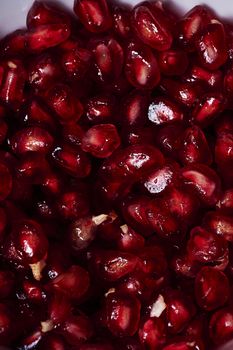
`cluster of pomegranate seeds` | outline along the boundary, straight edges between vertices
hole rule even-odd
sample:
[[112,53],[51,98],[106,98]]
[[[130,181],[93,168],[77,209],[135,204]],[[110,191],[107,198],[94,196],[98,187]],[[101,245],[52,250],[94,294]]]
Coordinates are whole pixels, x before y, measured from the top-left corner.
[[11,33],[0,40],[0,345],[11,349],[32,350],[212,350],[233,338],[233,169],[233,26],[222,22],[211,10],[198,5],[182,17],[176,15],[160,1],[144,2],[133,8],[119,6],[104,0],[74,0],[74,15],[54,5],[41,1],[35,1],[27,16],[27,28]]

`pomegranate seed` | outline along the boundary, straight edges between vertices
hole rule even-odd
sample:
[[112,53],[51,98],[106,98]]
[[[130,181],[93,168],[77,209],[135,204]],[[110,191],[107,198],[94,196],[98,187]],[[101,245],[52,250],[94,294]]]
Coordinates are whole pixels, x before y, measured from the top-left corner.
[[154,144],[155,138],[155,131],[153,127],[134,127],[130,128],[126,127],[122,130],[122,136],[123,144],[127,145],[127,146],[131,145],[144,144]]
[[195,293],[198,304],[201,307],[205,310],[213,310],[219,307],[224,305],[227,301],[229,297],[229,283],[227,278],[225,274],[221,271],[216,270],[215,268],[209,267],[203,267],[199,272],[196,277],[195,282]]
[[84,135],[84,130],[77,124],[65,124],[62,131],[63,140],[64,140],[72,146],[78,147],[81,146],[81,142]]
[[186,129],[181,140],[179,148],[179,157],[182,164],[202,163],[208,165],[212,164],[212,154],[204,133],[198,126],[193,126]]
[[176,101],[188,107],[192,107],[202,93],[202,89],[201,85],[197,82],[182,82],[174,80],[167,78],[163,78],[160,83],[161,90]]
[[84,296],[87,291],[88,290],[90,281],[88,272],[81,267],[77,265],[73,265],[67,270],[60,274],[55,278],[51,281],[51,285],[54,289],[63,293],[69,298],[74,299],[79,299]]
[[100,158],[107,158],[119,147],[120,143],[120,139],[117,130],[115,126],[111,124],[99,124],[92,127],[87,131],[82,140],[81,146],[83,151],[90,153],[95,157]]
[[150,104],[148,110],[148,116],[149,120],[157,125],[161,125],[169,123],[183,120],[183,114],[179,107],[167,99],[163,97],[158,98],[157,96]]
[[62,337],[56,334],[47,333],[47,335],[44,335],[39,344],[38,349],[39,350],[43,350],[47,349],[54,350],[65,350],[67,349],[67,345]]
[[176,76],[183,75],[185,72],[188,66],[188,57],[186,53],[184,51],[180,50],[170,49],[159,53],[158,60],[159,66],[162,73],[166,76]]
[[91,52],[89,50],[78,47],[71,50],[68,50],[63,53],[61,59],[62,66],[66,73],[70,78],[78,79],[79,80],[83,78],[86,74],[88,71],[90,67],[92,56]]
[[97,1],[83,0],[75,0],[74,5],[74,11],[82,23],[88,31],[95,33],[99,33],[104,32],[109,29],[112,25],[112,20],[108,6],[106,0]]
[[105,300],[105,307],[104,305],[106,316],[106,325],[112,334],[116,336],[131,336],[135,334],[138,329],[140,316],[140,312],[141,306],[139,300],[135,297],[126,295],[122,295],[115,293],[109,293]]
[[145,240],[144,239],[141,235],[136,232],[131,228],[127,225],[125,224],[119,227],[121,232],[120,237],[117,243],[118,248],[123,251],[130,252],[138,251],[144,247]]
[[223,83],[223,73],[219,70],[209,71],[206,69],[197,65],[193,65],[187,73],[186,80],[189,81],[199,81],[205,83],[208,88],[213,89],[219,89],[221,90]]
[[20,105],[24,99],[24,89],[27,75],[24,67],[22,62],[18,59],[13,59],[3,62],[0,66],[0,97],[5,103],[10,104],[13,108],[17,109]]
[[114,6],[112,13],[113,19],[113,26],[116,34],[123,38],[128,38],[131,34],[132,30],[128,19],[130,18],[130,12],[128,9],[117,6]]
[[60,23],[69,22],[69,19],[66,13],[59,7],[53,6],[53,5],[36,0],[33,4],[29,11],[27,15],[27,26],[29,29],[36,28],[41,25],[49,24],[54,23]]
[[49,48],[54,47],[65,41],[69,36],[70,34],[70,30],[69,25],[62,23],[57,23],[53,24],[48,24],[36,26],[36,27],[32,29],[28,32],[26,42],[28,50],[33,53],[39,53]]
[[159,348],[160,347],[165,343],[166,339],[166,328],[163,320],[159,318],[155,317],[153,317],[144,321],[141,326],[139,330],[139,335],[141,343],[146,346],[146,348],[150,349],[150,350]]
[[194,260],[203,264],[208,263],[220,265],[226,260],[228,260],[228,249],[226,241],[222,237],[215,234],[209,231],[208,231],[201,227],[193,228],[190,234],[190,238],[187,244],[187,250],[190,257]]
[[148,106],[149,104],[149,95],[138,90],[134,90],[125,98],[123,106],[123,123],[127,126],[142,126],[146,123]]
[[58,63],[55,61],[53,56],[49,54],[45,53],[44,53],[39,56],[35,58],[31,63],[30,61],[30,67],[28,73],[29,77],[28,78],[29,82],[33,88],[41,90],[43,90],[47,89],[58,80],[61,76],[61,69]]
[[180,124],[176,124],[166,125],[166,124],[160,128],[157,132],[155,141],[157,145],[162,151],[164,154],[175,159],[179,157],[177,157],[179,146],[179,142],[183,134],[184,130],[184,126]]
[[65,145],[58,146],[53,150],[52,154],[52,158],[55,164],[65,172],[73,176],[78,178],[82,178],[88,176],[90,173],[91,169],[91,165],[89,160],[85,154],[81,149],[75,149],[74,147],[67,145],[63,144]]
[[178,180],[179,165],[175,162],[168,162],[149,173],[146,179],[143,179],[143,186],[146,190],[148,192],[152,194],[161,194],[166,191],[170,187],[176,184]]
[[171,342],[170,345],[168,345],[162,348],[162,350],[202,350],[204,349],[203,344],[200,340],[195,338],[189,337],[185,338],[174,341],[176,342]]
[[228,241],[232,241],[233,240],[232,233],[232,227],[233,223],[232,219],[231,214],[224,211],[214,211],[206,214],[204,218],[204,222],[205,226],[213,232],[221,236]]
[[144,4],[148,6],[141,5],[137,6],[133,9],[131,19],[133,28],[134,28],[136,33],[141,40],[146,44],[157,50],[162,51],[166,50],[170,48],[173,40],[172,35],[161,13],[157,7],[156,11],[150,4],[146,3]]
[[53,142],[53,138],[50,133],[46,131],[46,130],[36,126],[32,127],[30,127],[24,128],[16,132],[12,137],[9,142],[12,150],[15,154],[21,155],[26,153],[29,152],[48,153],[52,146]]
[[113,96],[103,95],[99,95],[88,99],[88,100],[85,107],[85,113],[89,122],[96,124],[108,122],[112,121],[114,114],[115,107],[116,102]]
[[13,294],[15,287],[15,276],[13,272],[9,270],[1,270],[0,273],[0,297],[1,299],[5,299],[9,297]]
[[26,37],[27,31],[24,29],[19,29],[7,35],[3,38],[0,41],[0,49],[3,56],[14,56],[18,54],[20,54],[24,55],[26,52],[26,43],[27,35]]
[[216,204],[220,194],[220,181],[217,175],[214,170],[203,164],[193,164],[187,166],[181,170],[181,174],[184,180],[185,185],[192,190],[194,190],[200,199],[206,205],[212,206]]
[[211,23],[207,24],[207,25],[203,30],[200,36],[196,41],[196,46],[197,52],[199,56],[200,64],[205,68],[211,70],[215,70],[222,66],[226,61],[228,57],[227,49],[226,36],[223,24],[216,20],[211,20]]
[[48,247],[48,243],[47,238],[38,222],[31,220],[25,220],[15,224],[15,225],[11,234],[11,239],[17,251],[17,253],[22,262],[29,265],[32,271],[33,275],[36,280],[41,280],[41,272],[45,265],[45,261],[47,254]]
[[79,120],[83,112],[83,108],[81,102],[76,97],[71,89],[68,85],[62,84],[56,84],[51,87],[47,92],[46,97],[49,105],[53,109],[61,123],[71,122],[75,122]]
[[214,94],[215,93],[210,93],[205,95],[201,98],[201,99],[196,105],[193,111],[192,116],[193,121],[203,127],[209,125],[218,114],[223,110],[225,102],[225,99],[223,95],[218,93]]
[[222,308],[214,313],[211,318],[210,320],[209,329],[210,336],[213,341],[216,345],[222,344],[231,339],[233,334],[233,313],[231,308]]
[[231,188],[222,193],[222,194],[218,203],[217,202],[217,207],[220,209],[225,210],[231,212],[233,208],[233,189]]
[[62,326],[62,333],[68,343],[71,345],[77,346],[79,343],[80,345],[88,340],[92,337],[93,333],[92,325],[90,321],[86,316],[82,315],[78,316],[72,316],[66,320]]
[[148,47],[139,45],[138,43],[131,42],[128,46],[126,55],[125,72],[127,78],[130,83],[137,88],[142,89],[151,89],[155,87],[159,83],[160,79],[160,73],[158,65],[156,58],[152,52]]
[[90,43],[90,47],[92,50],[94,60],[94,64],[93,75],[97,82],[104,83],[108,83],[108,82],[119,78],[121,74],[123,66],[124,58],[124,54],[122,46],[112,37],[107,38],[102,40],[97,40]]

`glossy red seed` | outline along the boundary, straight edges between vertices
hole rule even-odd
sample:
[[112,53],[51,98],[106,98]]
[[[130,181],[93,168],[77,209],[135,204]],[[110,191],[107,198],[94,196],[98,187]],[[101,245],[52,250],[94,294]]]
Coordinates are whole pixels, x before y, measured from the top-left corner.
[[42,302],[46,299],[46,295],[41,287],[41,286],[37,281],[33,281],[25,280],[23,283],[23,289],[26,296],[30,301],[37,303],[44,303]]
[[210,22],[212,15],[206,7],[199,5],[193,8],[187,13],[185,15],[181,20],[179,23],[179,38],[182,45],[186,48],[193,50],[194,48],[195,40],[202,31]]
[[127,126],[142,126],[146,123],[148,106],[149,104],[149,97],[147,93],[141,93],[143,92],[138,90],[134,90],[129,94],[128,94],[124,100],[123,105],[123,118],[122,122]]
[[169,76],[176,76],[183,75],[185,72],[187,68],[189,63],[187,54],[184,51],[176,49],[170,49],[159,53],[158,59],[158,63],[161,71],[164,75]]
[[137,6],[133,9],[132,14],[131,20],[133,28],[140,39],[146,44],[157,50],[162,51],[169,49],[171,46],[173,38],[169,28],[166,22],[158,9],[152,8],[149,3],[144,3],[148,6],[141,5]]
[[140,313],[141,305],[139,301],[136,297],[127,295],[122,295],[115,293],[109,293],[105,299],[105,303],[106,325],[112,334],[118,337],[127,336],[133,336],[138,329],[140,317]]
[[212,154],[205,135],[203,131],[197,126],[188,127],[184,132],[180,141],[179,150],[179,159],[181,160],[182,164],[201,163],[208,165],[212,164]]
[[60,44],[66,40],[69,36],[70,34],[70,30],[69,25],[61,23],[57,23],[53,24],[47,24],[38,26],[30,30],[27,35],[26,44],[29,51],[33,53],[39,53],[49,48],[54,47]]
[[24,89],[27,75],[22,61],[18,59],[10,59],[0,64],[0,76],[1,74],[0,83],[0,97],[5,103],[9,104],[12,108],[17,109],[24,100]]
[[1,270],[0,273],[0,298],[3,299],[9,298],[13,293],[15,288],[15,275],[12,271],[8,270]]
[[233,158],[232,150],[233,140],[233,133],[225,131],[218,134],[217,137],[215,145],[215,159],[217,164],[220,165],[225,163],[226,162],[231,162]]
[[64,23],[69,22],[69,18],[67,14],[62,9],[62,8],[46,3],[36,0],[34,2],[27,15],[27,27],[30,29],[35,28],[41,25],[49,24],[54,23]]
[[165,297],[166,311],[165,309],[166,315],[166,320],[169,332],[172,334],[177,334],[181,332],[187,325],[193,317],[195,315],[196,309],[193,302],[190,297],[190,299],[184,294],[180,292],[176,291],[169,291]]
[[191,230],[189,240],[187,244],[187,251],[190,257],[194,260],[203,264],[207,263],[211,263],[213,265],[220,265],[226,261],[226,265],[228,262],[228,250],[227,243],[222,237],[215,234],[201,227],[196,227]]
[[232,232],[233,222],[231,214],[223,210],[224,211],[214,211],[207,213],[204,217],[204,225],[209,229],[216,234],[223,236],[224,239],[231,242],[233,239]]
[[114,119],[114,115],[116,106],[116,101],[113,96],[105,95],[99,95],[88,99],[88,100],[85,106],[85,114],[89,122],[96,124],[108,122],[112,121]]
[[81,103],[72,90],[68,85],[62,84],[55,84],[47,91],[46,95],[46,99],[51,108],[53,109],[57,116],[59,121],[62,123],[75,122],[79,120],[83,112],[83,107]]
[[184,131],[184,126],[181,124],[173,124],[169,125],[170,124],[162,126],[158,131],[157,129],[155,140],[156,145],[159,147],[164,154],[175,159],[177,159],[180,139],[181,139]]
[[38,346],[38,350],[44,350],[48,349],[53,350],[66,350],[67,348],[67,344],[66,344],[64,339],[59,335],[48,332],[45,336],[44,334],[43,337]]
[[11,138],[9,142],[12,150],[14,153],[19,155],[24,154],[28,152],[48,153],[52,146],[53,142],[53,138],[49,132],[45,129],[36,126],[34,127],[27,127],[17,131]]
[[81,145],[81,142],[84,135],[84,130],[77,124],[67,124],[63,126],[62,132],[63,140],[66,140],[66,142],[73,146],[78,147]]
[[74,220],[82,217],[88,214],[90,208],[89,207],[89,201],[87,195],[84,190],[78,189],[77,187],[77,190],[73,189],[68,189],[61,194],[57,199],[56,203],[56,207],[58,212],[61,217],[62,218],[66,220]]
[[130,12],[127,8],[125,8],[115,5],[112,12],[113,20],[113,27],[116,34],[123,38],[128,38],[130,35],[132,30],[129,22]]
[[86,155],[81,149],[77,149],[71,146],[67,145],[63,145],[56,147],[52,152],[52,158],[54,162],[60,169],[69,174],[73,176],[78,178],[82,178],[86,177],[90,174],[91,168],[90,160],[88,159]]
[[209,311],[217,308],[224,305],[227,301],[229,297],[230,290],[229,289],[229,283],[226,275],[221,271],[216,270],[215,268],[209,267],[203,267],[199,272],[196,277],[195,282],[195,294],[198,305],[205,310]]
[[120,226],[120,236],[117,243],[118,249],[128,252],[132,252],[141,250],[144,246],[145,242],[145,239],[139,234],[130,227],[129,226],[125,224],[125,225]]
[[214,343],[214,344],[219,345],[231,339],[233,334],[233,313],[232,309],[228,307],[229,308],[223,308],[215,312],[212,316],[210,320],[209,329],[209,333],[211,338]]
[[201,340],[198,339],[194,337],[184,337],[173,341],[168,342],[170,343],[170,344],[162,348],[162,350],[204,350],[204,346]]
[[84,0],[75,0],[74,5],[74,11],[82,23],[88,31],[95,33],[99,33],[104,32],[110,28],[112,24],[112,20],[108,6],[107,0],[96,1]]
[[112,124],[99,124],[92,127],[87,131],[82,140],[81,146],[83,151],[90,153],[95,157],[100,158],[107,158],[118,148],[120,144],[120,139],[116,127]]
[[223,95],[220,93],[210,93],[203,96],[202,97],[197,103],[192,113],[192,118],[193,122],[203,127],[207,126],[212,123],[215,118],[216,117],[223,111],[225,103],[225,99]]
[[1,39],[0,44],[0,48],[3,55],[8,57],[9,56],[14,56],[18,54],[23,54],[23,55],[27,52],[26,47],[26,41],[27,37],[26,35],[27,31],[24,29],[19,29],[7,35],[3,38]]
[[167,189],[176,184],[178,180],[179,166],[176,162],[166,162],[165,164],[150,172],[147,177],[143,180],[143,186],[146,190],[148,192],[152,194],[160,194],[164,193]]
[[47,89],[53,84],[61,78],[61,68],[52,55],[47,53],[45,53],[40,55],[35,58],[30,62],[30,66],[28,72],[29,77],[28,78],[30,85],[35,89],[37,89],[42,90]]
[[218,176],[214,170],[207,166],[203,164],[193,164],[185,167],[181,170],[181,174],[184,180],[184,184],[191,190],[194,190],[200,199],[204,204],[208,206],[212,206],[216,204],[219,198],[220,192],[220,180]]
[[74,265],[59,275],[51,281],[51,286],[58,291],[59,291],[63,293],[68,296],[67,297],[72,299],[77,300],[84,296],[87,291],[89,287],[90,281],[89,274],[86,270],[81,267],[77,265]]
[[166,339],[166,328],[163,320],[159,318],[153,317],[144,321],[140,327],[139,331],[139,335],[141,343],[146,346],[146,348],[150,350],[157,349],[163,345],[165,343]]
[[148,116],[149,120],[157,125],[162,125],[174,122],[178,122],[183,120],[183,114],[179,107],[171,101],[166,98],[162,97],[158,97],[154,99],[153,99],[149,106],[148,111]]
[[94,239],[96,235],[97,226],[93,221],[91,217],[87,216],[86,216],[72,222],[70,226],[68,231],[68,235],[70,243],[71,246],[74,251],[79,251],[84,249],[87,248]]
[[140,45],[137,43],[131,42],[127,47],[125,67],[125,73],[128,80],[134,87],[141,89],[151,89],[155,87],[159,83],[160,79],[160,73],[157,61],[155,56],[151,50],[148,47]]
[[225,210],[231,212],[233,209],[233,189],[231,188],[223,192],[220,198],[218,204],[217,202],[217,207],[220,209]]
[[66,73],[70,78],[77,79],[79,80],[83,78],[89,70],[92,58],[92,54],[89,50],[82,48],[78,47],[71,50],[68,50],[63,53],[61,59],[62,66]]
[[205,68],[211,70],[215,70],[222,66],[226,62],[228,57],[226,37],[225,29],[223,24],[216,20],[212,20],[206,27],[196,41],[196,49],[199,56],[199,60],[201,65]]
[[67,342],[71,345],[75,346],[80,345],[88,340],[92,337],[93,333],[93,328],[91,322],[88,317],[87,317],[83,315],[78,315],[80,316],[72,316],[67,319],[62,326],[62,333]]
[[7,166],[2,163],[0,163],[0,200],[4,200],[5,199],[10,195],[12,188],[12,176]]
[[208,88],[213,89],[221,89],[223,84],[223,74],[221,70],[218,70],[210,71],[204,68],[197,65],[193,65],[187,73],[186,80],[189,81],[199,81],[205,83]]

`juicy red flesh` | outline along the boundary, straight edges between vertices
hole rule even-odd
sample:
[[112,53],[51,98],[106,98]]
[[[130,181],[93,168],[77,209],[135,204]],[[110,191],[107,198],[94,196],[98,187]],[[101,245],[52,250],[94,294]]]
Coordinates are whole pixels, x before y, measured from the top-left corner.
[[145,1],[132,8],[106,0],[73,0],[74,16],[54,2],[36,0],[27,14],[27,28],[16,30],[0,40],[0,340],[0,348],[31,350],[211,350],[233,338],[232,286],[233,282],[233,83],[233,25],[224,22],[211,10],[201,5],[195,7],[182,17],[172,12],[166,1]]

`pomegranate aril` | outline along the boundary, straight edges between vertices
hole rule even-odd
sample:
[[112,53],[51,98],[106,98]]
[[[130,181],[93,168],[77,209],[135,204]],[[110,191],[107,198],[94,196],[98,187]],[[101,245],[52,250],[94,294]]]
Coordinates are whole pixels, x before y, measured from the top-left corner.
[[13,293],[15,289],[15,275],[12,271],[8,270],[1,270],[0,273],[0,298],[3,299],[9,298]]
[[216,139],[215,148],[215,160],[218,165],[222,165],[227,162],[231,163],[233,159],[232,149],[233,141],[233,132],[223,131],[219,133],[218,134]]
[[28,72],[28,76],[29,84],[36,90],[43,90],[47,89],[57,81],[61,78],[61,68],[52,55],[47,53],[43,53],[30,62],[30,64]]
[[169,123],[182,121],[183,119],[183,114],[179,107],[175,104],[167,99],[167,98],[162,97],[158,97],[154,99],[153,99],[149,106],[148,111],[148,118],[149,120],[157,125],[163,125]]
[[40,184],[41,182],[41,176],[42,176],[48,171],[49,167],[48,163],[45,159],[43,155],[37,152],[27,152],[20,159],[16,168],[17,173],[21,176],[25,176],[27,180],[34,184]]
[[116,105],[116,101],[114,97],[109,95],[105,95],[103,94],[101,95],[100,95],[89,98],[84,108],[85,114],[86,118],[87,117],[88,121],[94,124],[104,123],[106,122],[107,123],[114,120],[114,116]]
[[62,23],[57,23],[53,24],[50,24],[40,25],[36,27],[31,29],[27,34],[26,41],[26,46],[28,50],[32,53],[39,53],[46,50],[46,49],[54,47],[60,44],[66,40],[70,35],[70,30],[69,25]]
[[193,126],[186,129],[183,134],[179,146],[179,158],[183,165],[194,163],[202,163],[208,165],[212,164],[212,156],[211,151],[204,133],[198,126]]
[[212,267],[203,267],[199,272],[196,277],[195,282],[195,294],[198,305],[205,310],[209,311],[217,308],[224,305],[227,301],[229,297],[230,292],[229,288],[229,284],[227,276],[221,271],[219,271]]
[[19,54],[23,55],[27,53],[26,47],[27,31],[24,29],[19,29],[7,35],[3,38],[1,39],[0,44],[0,49],[3,56],[14,56]]
[[195,47],[195,40],[202,31],[210,22],[212,15],[206,7],[199,5],[193,8],[187,13],[185,15],[181,20],[179,23],[179,40],[183,47],[189,50],[193,51]]
[[203,264],[209,264],[217,266],[225,263],[225,268],[228,262],[228,248],[227,243],[223,237],[217,235],[201,227],[196,227],[191,230],[189,239],[187,245],[187,250],[189,257],[195,261],[199,262]]
[[72,90],[70,86],[61,83],[53,85],[47,92],[46,95],[46,101],[56,114],[58,119],[62,123],[77,122],[80,118],[83,112],[83,107],[81,103]]
[[199,96],[201,96],[203,89],[199,82],[184,82],[167,78],[163,78],[160,83],[160,87],[162,91],[176,101],[188,107],[192,107],[197,100]]
[[86,270],[81,267],[77,265],[73,265],[68,269],[60,274],[56,277],[50,282],[50,287],[51,287],[59,292],[60,292],[64,293],[67,297],[72,299],[74,300],[79,299],[85,295],[88,290],[90,282],[89,274]]
[[75,147],[77,147],[81,146],[82,139],[84,135],[84,131],[80,125],[76,124],[67,124],[63,126],[62,134],[63,140],[66,140],[66,142]]
[[83,151],[90,153],[95,157],[100,158],[107,158],[118,148],[120,144],[120,139],[116,127],[112,124],[99,124],[90,128],[83,137],[81,146]]
[[161,127],[156,133],[155,141],[157,145],[162,151],[164,154],[175,159],[177,159],[178,152],[180,139],[181,139],[184,131],[185,130],[183,125],[181,124],[173,124],[169,125],[169,124]]
[[172,340],[169,342],[170,344],[162,348],[162,350],[204,350],[204,346],[201,340],[198,339],[194,337],[184,337],[173,341]]
[[129,21],[130,15],[130,11],[126,8],[120,7],[115,5],[112,11],[113,23],[113,28],[116,34],[123,38],[128,38],[132,33],[131,25],[130,25]]
[[142,344],[143,345],[149,350],[159,349],[166,341],[166,327],[164,322],[162,319],[155,317],[145,319],[142,323],[139,330],[139,337]]
[[162,194],[172,186],[176,185],[178,181],[179,173],[179,167],[178,163],[174,162],[169,162],[169,161],[165,163],[165,164],[150,172],[146,178],[144,178],[142,183],[143,187],[147,193],[156,194]]
[[233,209],[233,189],[231,188],[229,188],[229,189],[223,192],[219,200],[219,201],[216,206],[221,210],[223,210],[231,213]]
[[211,89],[217,89],[221,90],[223,85],[223,74],[221,70],[208,71],[208,70],[204,68],[197,65],[193,65],[187,73],[186,77],[184,78],[188,81],[199,81],[205,83],[208,88]]
[[128,128],[126,127],[122,129],[122,133],[121,137],[122,137],[123,144],[127,146],[131,145],[144,144],[150,144],[150,145],[155,143],[155,139],[156,133],[155,129],[152,127],[146,126],[148,127],[142,127],[138,126],[140,127],[136,127]]
[[210,23],[206,26],[200,34],[200,35],[196,40],[196,44],[195,42],[197,52],[199,56],[199,60],[201,65],[205,68],[211,70],[215,70],[222,66],[227,61],[228,57],[226,35],[224,25],[218,21],[213,18]]
[[24,154],[28,152],[36,152],[40,153],[45,154],[49,152],[53,144],[54,140],[51,134],[47,130],[40,127],[35,126],[33,127],[27,127],[17,131],[10,139],[9,143],[12,150],[15,154],[20,155]]
[[232,308],[228,307],[227,308],[223,308],[215,312],[212,316],[210,320],[209,329],[210,338],[211,338],[214,344],[219,345],[225,343],[226,341],[231,339],[233,335],[233,312]]
[[74,220],[82,217],[88,214],[90,207],[90,206],[87,194],[85,191],[78,188],[77,189],[73,188],[75,189],[68,189],[62,193],[61,194],[57,199],[56,202],[56,208],[62,219],[67,220]]
[[166,319],[168,330],[171,334],[177,334],[181,332],[188,324],[195,314],[196,310],[194,304],[191,299],[189,299],[186,295],[182,293],[177,291],[172,290],[165,293],[165,299],[166,309],[165,311],[166,315]]
[[38,303],[45,301],[46,297],[46,295],[41,286],[37,281],[33,281],[25,280],[23,283],[23,289],[26,296],[31,302]]
[[192,118],[193,122],[203,127],[207,126],[212,123],[215,118],[216,117],[223,111],[225,103],[225,99],[223,95],[220,93],[210,93],[203,96],[202,97],[197,103],[192,113]]
[[106,325],[111,333],[116,336],[120,337],[125,336],[133,336],[137,331],[139,326],[140,314],[141,305],[138,299],[134,296],[124,295],[118,294],[113,292],[108,294],[105,299],[104,312],[106,320]]
[[130,83],[135,87],[141,89],[152,89],[157,86],[160,80],[160,72],[158,64],[155,56],[150,48],[142,45],[135,42],[129,42],[126,53],[125,72],[127,78]]
[[219,198],[220,194],[220,180],[217,174],[214,170],[207,166],[203,164],[191,164],[181,169],[181,175],[183,179],[185,185],[196,193],[200,200],[207,206],[212,206],[216,204]]
[[232,231],[233,227],[233,222],[231,214],[223,210],[221,211],[214,211],[207,213],[204,217],[203,222],[206,227],[213,232],[218,235],[222,236],[225,240],[229,241],[233,241]]
[[145,243],[145,239],[138,233],[132,229],[132,228],[125,224],[121,226],[120,227],[120,232],[121,230],[120,236],[117,243],[118,248],[123,251],[130,252],[138,251],[143,248]]
[[105,0],[98,1],[94,0],[95,1],[87,0],[75,0],[74,5],[74,11],[82,23],[88,31],[95,33],[99,33],[107,31],[112,25],[112,20],[107,1]]
[[53,150],[51,155],[52,157],[53,162],[62,170],[66,173],[67,173],[77,178],[82,178],[86,177],[90,174],[91,168],[91,164],[89,159],[86,155],[81,149],[75,148],[74,147],[67,144],[63,144],[65,145],[58,146]]
[[80,345],[88,340],[92,337],[94,332],[92,324],[90,320],[87,316],[81,315],[77,316],[71,316],[65,321],[61,327],[61,332],[68,344],[75,346]]
[[0,99],[14,109],[18,109],[24,99],[24,91],[27,75],[26,71],[23,64],[21,60],[17,59],[10,59],[0,64]]
[[123,105],[123,118],[122,123],[126,126],[141,126],[145,125],[147,118],[147,112],[149,104],[149,95],[139,90],[134,90],[129,94],[128,94],[124,100]]
[[158,63],[162,74],[166,76],[176,76],[183,75],[185,72],[188,66],[188,57],[186,53],[184,51],[175,49],[169,49],[171,50],[164,51],[160,53],[159,54],[158,59]]
[[82,48],[78,47],[71,50],[68,50],[63,53],[61,59],[61,63],[64,70],[68,76],[72,79],[77,79],[79,80],[83,78],[89,70],[92,58],[92,54],[89,50]]
[[67,350],[67,344],[64,339],[60,335],[49,332],[45,335],[43,335],[43,337],[39,343],[38,348],[38,350],[44,350],[48,349],[53,350]]
[[27,15],[27,27],[30,29],[35,28],[41,25],[56,23],[69,23],[69,18],[67,14],[63,11],[61,7],[53,6],[53,5],[36,0],[34,2]]

